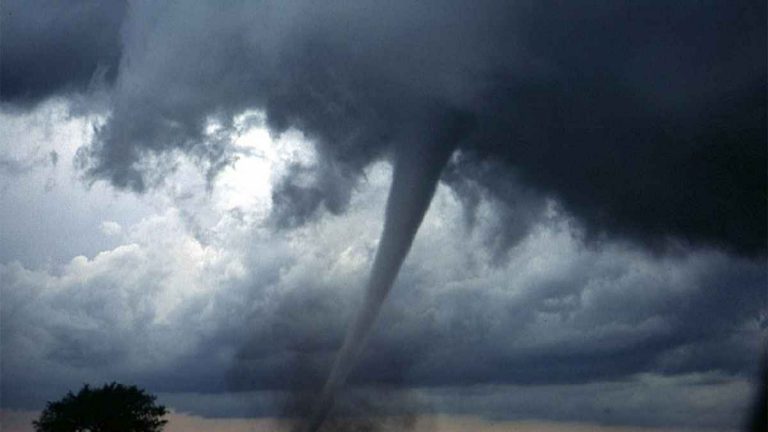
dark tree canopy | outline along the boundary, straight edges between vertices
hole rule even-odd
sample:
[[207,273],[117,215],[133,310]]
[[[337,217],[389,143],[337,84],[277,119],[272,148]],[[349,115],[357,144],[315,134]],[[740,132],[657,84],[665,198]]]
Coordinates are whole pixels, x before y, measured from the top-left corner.
[[168,421],[161,418],[169,412],[164,406],[155,404],[156,397],[134,386],[111,383],[97,389],[92,389],[86,384],[76,395],[70,392],[59,401],[49,402],[37,421],[33,422],[34,428],[38,432],[160,432]]

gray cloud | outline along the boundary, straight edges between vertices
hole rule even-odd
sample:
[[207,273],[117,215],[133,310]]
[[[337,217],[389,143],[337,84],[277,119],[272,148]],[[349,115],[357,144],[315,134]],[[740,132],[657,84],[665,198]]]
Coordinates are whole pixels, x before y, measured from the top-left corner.
[[48,158],[42,157],[29,160],[22,160],[7,158],[0,158],[0,173],[6,176],[18,176],[29,172],[37,168],[44,166],[49,162]]
[[273,210],[272,215],[272,221],[278,228],[293,228],[301,225],[318,216],[320,206],[332,214],[338,215],[346,210],[357,176],[342,171],[331,162],[320,163],[312,167],[303,166],[299,163],[294,163],[289,166],[288,171],[273,188],[272,195]]
[[[704,250],[678,256],[657,256],[623,243],[609,243],[592,250],[579,240],[578,229],[556,214],[531,228],[505,257],[493,262],[494,250],[484,246],[496,223],[480,221],[467,231],[460,198],[448,188],[440,189],[364,357],[351,378],[351,392],[339,400],[371,399],[382,412],[445,410],[504,418],[509,406],[536,418],[642,424],[723,425],[740,421],[739,410],[700,417],[675,414],[692,406],[685,393],[709,384],[712,395],[751,382],[765,333],[765,270],[757,262]],[[295,390],[320,385],[360,296],[359,288],[372,257],[379,228],[364,221],[375,220],[386,192],[387,176],[370,172],[369,181],[358,187],[344,216],[323,217],[289,232],[273,233],[224,213],[204,245],[187,232],[182,215],[170,213],[127,229],[132,243],[89,259],[79,258],[55,271],[28,270],[16,264],[2,266],[3,402],[10,407],[32,407],[81,381],[117,379],[139,383],[155,391],[210,393],[258,391],[262,402],[249,404],[246,396],[230,395],[205,409],[170,395],[179,404],[209,415],[272,415],[281,412],[285,398]],[[452,399],[477,386],[499,386],[492,397],[476,397],[475,406]],[[605,396],[621,386],[623,394],[655,394],[639,405],[623,405]],[[664,415],[647,417],[652,398],[666,398],[670,407]],[[571,408],[548,412],[552,387]],[[747,404],[748,388],[732,393],[738,406]],[[391,399],[376,398],[377,387],[395,390]],[[585,388],[592,388],[588,402],[578,402]],[[428,396],[405,397],[421,388]],[[702,384],[678,384],[687,378]],[[665,382],[659,389],[647,380]]]
[[[671,238],[694,244],[708,244],[746,254],[765,252],[765,98],[765,7],[748,1],[669,5],[665,2],[562,5],[548,2],[483,2],[469,6],[460,2],[383,5],[376,2],[318,4],[293,0],[276,4],[232,3],[227,5],[135,3],[123,23],[123,49],[109,51],[122,59],[115,82],[111,117],[82,155],[89,174],[119,186],[143,191],[151,183],[152,156],[180,148],[216,165],[227,159],[226,144],[213,142],[203,133],[211,118],[229,126],[233,115],[247,108],[265,109],[269,125],[278,132],[293,126],[307,133],[339,176],[319,175],[320,184],[297,189],[289,180],[275,201],[300,203],[278,208],[297,212],[296,223],[306,219],[303,213],[321,208],[340,211],[361,168],[391,151],[406,128],[426,128],[424,111],[452,107],[471,114],[478,121],[474,133],[461,144],[468,157],[499,164],[499,175],[482,179],[482,187],[504,201],[506,173],[512,171],[526,186],[552,197],[583,222],[589,236],[616,235],[665,250]],[[455,176],[479,179],[468,164],[459,164]],[[91,25],[98,29],[112,22],[111,13]],[[83,42],[76,45],[89,54],[102,52]],[[71,20],[84,20],[92,15],[73,12]],[[519,233],[507,232],[509,245]]]
[[[619,2],[566,5],[548,2],[399,4],[291,1],[276,3],[133,3],[126,8],[84,3],[67,13],[35,15],[33,8],[3,16],[3,107],[23,110],[44,99],[103,84],[109,88],[107,116],[78,154],[78,164],[91,179],[105,179],[118,188],[146,192],[168,180],[182,153],[205,168],[210,188],[239,151],[230,140],[237,130],[235,117],[247,109],[262,109],[273,134],[299,129],[312,141],[319,155],[315,164],[294,164],[272,189],[272,227],[293,228],[276,233],[266,231],[241,208],[212,216],[219,225],[189,229],[205,213],[195,200],[126,228],[125,245],[51,269],[6,262],[1,267],[3,403],[30,406],[83,380],[122,378],[168,392],[284,391],[313,385],[329,366],[375,248],[384,190],[381,179],[364,180],[374,162],[407,154],[448,126],[433,121],[447,111],[473,120],[443,175],[444,183],[401,274],[367,354],[350,379],[353,386],[421,386],[431,389],[484,385],[581,387],[596,382],[630,382],[642,373],[655,377],[712,376],[730,383],[750,380],[766,333],[766,272],[759,257],[766,250],[766,201],[765,5],[745,1],[684,4]],[[700,424],[715,425],[734,421],[719,410]],[[598,417],[597,411],[575,407],[564,418]],[[617,421],[643,424],[636,410],[626,409]],[[693,403],[676,394],[671,405],[681,410]],[[40,54],[51,51],[71,52],[68,58]],[[17,210],[4,210],[4,219],[18,219]]]
[[52,95],[83,91],[104,84],[111,84],[117,76],[121,52],[120,28],[125,17],[126,5],[122,0],[103,2],[88,0],[79,0],[65,4],[56,1],[42,0],[27,1],[19,0],[3,1],[2,14],[2,37],[0,71],[0,96],[3,102],[11,102],[14,106],[31,107]]
[[[97,228],[105,221],[113,221],[123,225],[132,224],[154,211],[143,198],[132,194],[117,192],[106,184],[95,185],[89,188],[81,182],[73,168],[72,159],[78,147],[89,140],[92,133],[93,119],[72,117],[65,102],[43,103],[35,110],[23,115],[0,115],[0,128],[3,132],[0,148],[0,223],[0,263],[18,261],[32,269],[68,260],[77,255],[93,256],[101,251],[111,249],[121,244],[118,237],[108,238]],[[3,170],[3,159],[13,168],[7,171]]]

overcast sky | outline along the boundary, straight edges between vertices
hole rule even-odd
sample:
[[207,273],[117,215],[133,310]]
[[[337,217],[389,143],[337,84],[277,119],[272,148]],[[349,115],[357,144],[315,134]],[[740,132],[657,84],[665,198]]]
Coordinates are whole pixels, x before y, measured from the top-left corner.
[[380,419],[381,430],[594,430],[742,430],[753,404],[768,339],[768,275],[766,271],[766,4],[760,1],[602,2],[343,2],[70,2],[5,0],[2,4],[0,145],[0,408],[7,425],[82,385],[116,381],[145,387],[175,410],[178,424],[235,431],[281,423],[321,385],[361,300],[383,228],[387,202],[426,181],[419,176],[389,188],[403,158],[432,161],[426,154],[450,149],[448,163],[419,168],[443,173],[429,208],[362,355],[336,405],[334,417]]

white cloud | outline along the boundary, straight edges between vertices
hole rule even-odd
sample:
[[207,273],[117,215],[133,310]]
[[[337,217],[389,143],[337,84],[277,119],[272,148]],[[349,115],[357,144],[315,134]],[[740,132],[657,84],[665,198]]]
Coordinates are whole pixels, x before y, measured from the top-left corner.
[[103,233],[108,236],[114,236],[119,235],[122,231],[122,227],[119,223],[112,221],[105,221],[101,224],[100,228]]

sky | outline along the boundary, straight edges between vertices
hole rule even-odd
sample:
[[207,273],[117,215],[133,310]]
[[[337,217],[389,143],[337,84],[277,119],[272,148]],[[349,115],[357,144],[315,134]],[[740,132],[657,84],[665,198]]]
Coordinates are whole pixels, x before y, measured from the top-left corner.
[[330,414],[328,430],[498,431],[502,430],[744,431],[760,388],[768,335],[766,84],[766,4],[752,1],[612,2],[499,1],[391,2],[125,2],[6,0],[0,7],[0,420],[4,429],[26,431],[36,412],[71,389],[114,381],[142,386],[174,411],[167,430],[290,430],[291,420],[305,416],[362,306],[387,247],[404,253],[383,266],[394,280],[362,348]]

